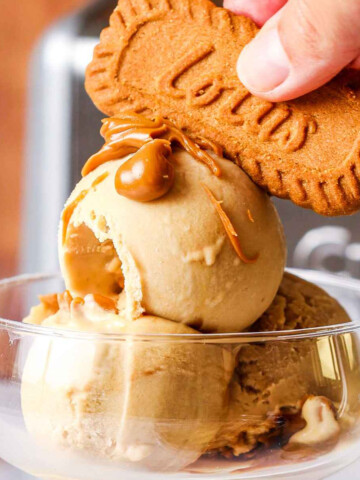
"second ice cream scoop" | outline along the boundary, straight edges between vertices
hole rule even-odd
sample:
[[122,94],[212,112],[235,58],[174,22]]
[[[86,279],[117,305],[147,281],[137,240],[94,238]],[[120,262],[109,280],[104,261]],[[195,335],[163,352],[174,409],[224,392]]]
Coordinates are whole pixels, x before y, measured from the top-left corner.
[[[114,463],[129,462],[134,465],[163,470],[182,468],[194,461],[204,452],[220,427],[228,403],[228,387],[234,367],[231,350],[218,345],[196,342],[196,337],[185,341],[176,335],[197,335],[196,331],[185,325],[156,317],[147,316],[128,322],[112,311],[102,309],[89,294],[83,303],[75,299],[68,305],[62,305],[56,313],[44,318],[41,305],[33,309],[26,322],[76,331],[105,332],[124,336],[111,342],[106,337],[79,341],[68,338],[43,338],[35,341],[28,354],[22,380],[22,408],[28,431],[41,443],[61,451],[92,455]],[[162,334],[156,341],[146,342],[147,335]]]

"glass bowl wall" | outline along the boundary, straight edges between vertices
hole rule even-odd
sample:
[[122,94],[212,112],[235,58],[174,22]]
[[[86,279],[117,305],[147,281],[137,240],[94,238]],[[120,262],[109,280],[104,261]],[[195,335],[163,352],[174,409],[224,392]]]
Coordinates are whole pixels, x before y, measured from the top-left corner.
[[[353,323],[313,329],[281,332],[194,335],[118,335],[83,333],[22,324],[22,320],[37,301],[37,295],[64,290],[61,278],[56,275],[23,276],[0,281],[0,458],[28,473],[47,480],[77,480],[202,479],[299,478],[320,479],[360,457],[360,282],[312,271],[291,271],[307,280],[314,282],[340,301],[352,318]],[[286,438],[287,420],[292,411],[275,415],[269,397],[278,395],[283,398],[302,387],[307,394],[326,397],[335,405],[341,430],[337,440],[319,448],[296,450],[287,447],[286,443],[292,432]],[[214,440],[215,432],[228,432],[232,440],[238,428],[239,434],[261,428],[270,420],[274,422],[273,428],[282,430],[282,442],[276,435],[251,452],[237,457],[215,454],[219,447]],[[239,376],[247,375],[249,381],[240,402],[228,418],[221,417],[218,396],[222,385],[215,380],[230,369],[235,383]],[[152,385],[153,357],[158,358],[162,373]],[[199,451],[211,450],[195,462]],[[124,397],[121,386],[132,384]],[[136,367],[142,369],[142,376],[138,380]]]

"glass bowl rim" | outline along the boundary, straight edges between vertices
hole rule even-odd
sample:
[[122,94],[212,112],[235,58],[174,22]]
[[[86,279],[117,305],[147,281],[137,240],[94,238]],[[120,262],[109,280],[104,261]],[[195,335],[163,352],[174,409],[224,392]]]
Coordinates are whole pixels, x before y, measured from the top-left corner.
[[[241,343],[291,341],[303,339],[352,333],[360,330],[360,325],[353,321],[335,325],[293,330],[258,332],[201,333],[197,334],[173,334],[149,333],[145,334],[133,333],[109,333],[83,332],[38,325],[25,324],[21,322],[0,317],[0,330],[7,330],[10,336],[18,334],[27,334],[35,336],[61,338],[66,338],[74,340],[105,342],[114,342],[128,340],[146,341],[151,342],[172,341],[189,343]],[[343,277],[326,272],[314,270],[286,268],[286,271],[308,281],[319,281],[327,286],[342,287],[360,294],[360,280],[347,277]],[[61,279],[61,273],[44,273],[22,274],[11,277],[0,279],[0,288],[11,286],[28,282]]]

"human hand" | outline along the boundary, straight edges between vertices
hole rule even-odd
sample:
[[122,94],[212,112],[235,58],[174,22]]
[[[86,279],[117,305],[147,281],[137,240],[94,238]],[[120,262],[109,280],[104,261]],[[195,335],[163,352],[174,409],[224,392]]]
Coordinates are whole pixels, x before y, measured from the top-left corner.
[[238,14],[249,16],[262,28],[254,40],[242,50],[238,62],[237,69],[240,80],[253,94],[271,101],[282,101],[298,97],[315,89],[326,83],[344,68],[350,66],[360,70],[360,0],[224,0],[224,7]]

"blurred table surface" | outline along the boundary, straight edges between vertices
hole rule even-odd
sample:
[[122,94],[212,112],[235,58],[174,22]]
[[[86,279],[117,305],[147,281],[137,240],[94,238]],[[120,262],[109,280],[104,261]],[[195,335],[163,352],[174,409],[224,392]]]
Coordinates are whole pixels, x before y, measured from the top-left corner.
[[0,0],[0,4],[3,8],[3,13],[0,17],[0,101],[1,108],[0,123],[0,155],[1,163],[0,186],[0,224],[3,232],[0,238],[0,277],[12,275],[16,270],[20,228],[22,179],[26,173],[23,169],[24,139],[26,116],[27,70],[30,55],[36,41],[47,26],[57,18],[91,1],[89,0],[40,0],[12,1]]
[[[360,460],[355,462],[345,469],[327,478],[326,480],[358,480],[360,477],[359,473],[360,471]],[[0,476],[1,480],[38,480],[33,477],[26,475],[11,467],[5,464],[0,461]]]

